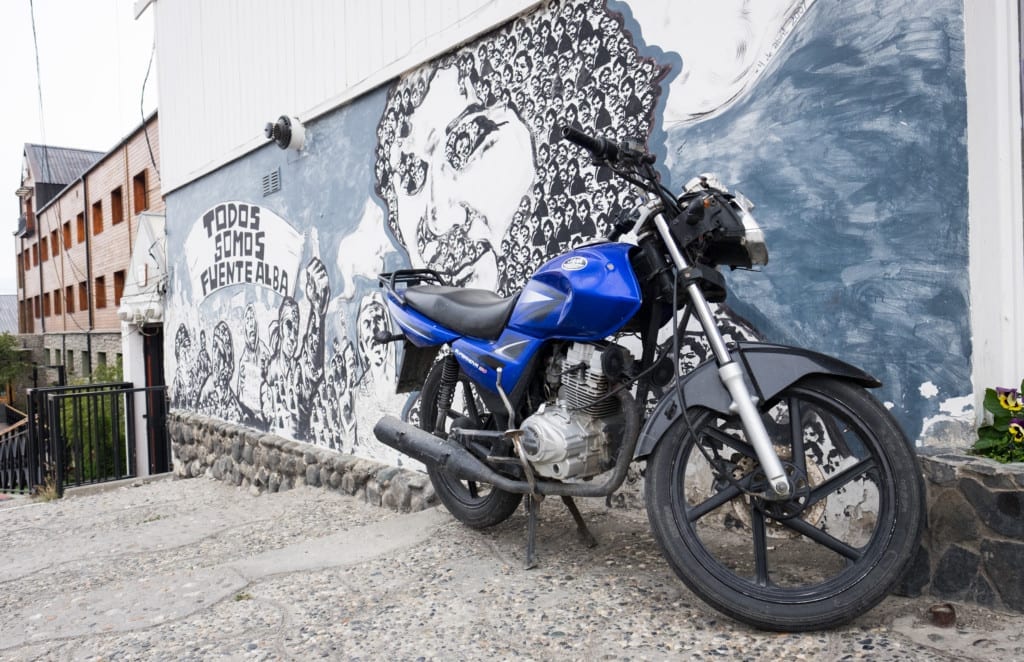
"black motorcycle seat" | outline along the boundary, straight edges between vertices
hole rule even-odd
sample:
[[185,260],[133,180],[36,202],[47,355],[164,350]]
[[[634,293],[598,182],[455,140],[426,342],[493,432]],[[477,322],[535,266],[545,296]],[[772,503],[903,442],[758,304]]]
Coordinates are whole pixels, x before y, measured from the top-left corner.
[[403,293],[405,300],[409,307],[445,327],[460,334],[488,340],[495,340],[500,336],[510,316],[517,297],[503,297],[489,290],[430,285],[419,285],[406,288]]

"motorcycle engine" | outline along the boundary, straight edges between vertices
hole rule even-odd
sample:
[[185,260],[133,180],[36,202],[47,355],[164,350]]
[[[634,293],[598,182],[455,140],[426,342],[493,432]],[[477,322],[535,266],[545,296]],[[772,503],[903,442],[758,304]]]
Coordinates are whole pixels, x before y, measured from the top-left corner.
[[524,420],[521,426],[523,451],[537,474],[559,480],[591,477],[610,469],[615,459],[612,439],[616,445],[621,438],[622,417],[618,398],[611,397],[596,403],[597,399],[609,392],[609,382],[605,366],[610,363],[620,365],[629,355],[628,351],[616,344],[603,349],[592,345],[572,343],[562,361],[553,361],[548,372],[548,383],[558,384],[557,398],[541,405],[535,413]]

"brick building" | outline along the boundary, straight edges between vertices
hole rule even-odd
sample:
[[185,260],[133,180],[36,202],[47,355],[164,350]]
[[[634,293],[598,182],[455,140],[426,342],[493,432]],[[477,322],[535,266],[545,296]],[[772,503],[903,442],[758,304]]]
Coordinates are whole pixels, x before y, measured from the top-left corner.
[[40,365],[65,365],[69,378],[89,376],[99,366],[116,365],[123,357],[132,328],[123,328],[118,312],[125,289],[137,289],[141,272],[130,272],[132,250],[144,216],[163,215],[164,204],[160,193],[158,123],[156,112],[106,153],[29,144],[25,145],[22,181],[18,192],[21,214],[16,235],[18,279],[18,332],[42,337],[41,348],[33,360]]

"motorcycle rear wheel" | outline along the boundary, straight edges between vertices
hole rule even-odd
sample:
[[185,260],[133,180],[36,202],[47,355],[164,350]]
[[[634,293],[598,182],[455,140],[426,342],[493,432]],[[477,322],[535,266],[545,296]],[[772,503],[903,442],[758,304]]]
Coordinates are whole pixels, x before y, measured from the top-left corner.
[[787,502],[769,501],[754,495],[767,485],[762,471],[737,419],[704,410],[689,410],[694,434],[690,434],[682,417],[665,434],[648,460],[646,494],[647,510],[653,533],[672,568],[690,589],[716,609],[740,621],[768,630],[797,631],[833,627],[854,619],[879,603],[901,579],[917,551],[923,518],[923,486],[913,450],[888,411],[861,387],[836,378],[812,377],[800,381],[760,408],[771,438],[796,491]]
[[[456,519],[473,528],[482,529],[501,523],[513,514],[521,501],[522,495],[499,490],[488,484],[462,480],[431,465],[427,465],[427,470],[436,494],[448,510]],[[472,384],[466,375],[460,370],[454,393],[449,420],[444,427],[445,439],[452,426],[452,422],[458,419],[460,428],[484,429],[489,418],[483,403],[476,395]],[[437,362],[428,374],[421,391],[419,427],[433,433],[438,411],[437,405],[443,369],[442,364]]]

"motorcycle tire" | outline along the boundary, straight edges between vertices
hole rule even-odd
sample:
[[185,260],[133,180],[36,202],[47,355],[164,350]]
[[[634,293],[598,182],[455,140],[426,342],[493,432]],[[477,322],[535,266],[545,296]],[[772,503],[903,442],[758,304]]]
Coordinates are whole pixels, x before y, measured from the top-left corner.
[[[504,521],[513,514],[521,501],[522,495],[499,490],[488,484],[462,480],[431,465],[427,465],[427,471],[437,496],[454,517],[470,527],[480,529],[491,527]],[[466,375],[460,370],[454,393],[449,421],[445,426],[446,433],[451,429],[451,421],[458,419],[461,427],[482,429],[486,427],[487,416],[483,403],[475,394],[472,384]],[[443,369],[443,365],[439,361],[430,371],[421,390],[420,416],[419,427],[433,433],[437,414],[437,403]]]
[[808,377],[758,407],[794,490],[787,502],[763,499],[767,484],[752,448],[744,439],[738,418],[692,408],[664,434],[648,461],[645,498],[652,531],[672,569],[690,589],[716,609],[740,621],[766,630],[800,631],[833,627],[850,621],[878,604],[904,576],[918,548],[924,512],[923,485],[914,451],[889,412],[862,387],[831,377]]

